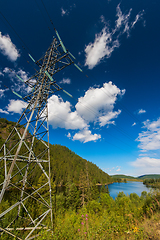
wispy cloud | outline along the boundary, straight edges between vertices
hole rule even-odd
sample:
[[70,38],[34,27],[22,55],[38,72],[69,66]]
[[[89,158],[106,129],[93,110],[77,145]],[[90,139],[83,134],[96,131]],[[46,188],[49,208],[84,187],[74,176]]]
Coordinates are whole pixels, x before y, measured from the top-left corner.
[[160,148],[160,118],[158,118],[158,120],[152,122],[148,120],[143,123],[144,124],[143,128],[147,129],[141,133],[139,133],[139,135],[137,139],[138,143],[139,142],[141,143],[137,146],[141,149],[141,151],[145,152],[151,150],[159,150]]
[[0,70],[0,76],[4,76],[4,75]]
[[[9,78],[11,81],[11,86],[12,90],[15,90],[17,92],[21,91],[20,92],[25,94],[31,91],[31,88],[26,85],[25,83],[28,79],[29,78],[28,73],[27,74],[24,70],[20,69],[17,71],[16,71],[12,69],[12,71],[7,67],[5,67],[3,71],[3,74],[6,74]],[[15,75],[17,75],[25,82],[23,82]]]
[[[152,168],[152,171],[154,167],[155,168],[160,168],[160,159],[156,158],[146,157],[140,157],[142,158],[138,158],[134,163],[133,161],[132,166],[139,167],[147,168],[151,170],[150,168]],[[157,173],[157,169],[156,170]]]
[[67,78],[63,78],[60,82],[60,84],[71,84],[71,79]]
[[138,148],[140,149],[141,153],[137,159],[133,162],[131,162],[131,165],[138,168],[142,168],[143,167],[144,172],[147,173],[153,172],[154,173],[158,173],[160,170],[160,158],[157,158],[157,155],[159,155],[160,147],[160,118],[159,118],[155,121],[146,120],[143,124],[143,129],[145,129],[145,130],[141,132],[136,140],[137,141],[139,142]]
[[142,17],[144,13],[143,11],[138,13],[136,16],[134,21],[130,22],[130,18],[132,10],[131,8],[128,12],[129,13],[123,14],[120,8],[120,4],[119,4],[116,9],[117,13],[116,15],[117,19],[115,23],[115,28],[111,30],[105,20],[104,16],[101,16],[101,22],[105,25],[101,32],[95,35],[95,39],[94,42],[88,44],[85,48],[86,58],[85,62],[85,66],[88,66],[89,69],[92,69],[97,65],[105,58],[109,58],[114,50],[120,46],[120,36],[126,33],[128,38],[131,30],[135,25]]
[[146,113],[146,110],[140,109],[138,110],[138,114],[141,114]]
[[64,16],[68,16],[73,9],[74,8],[76,7],[76,4],[74,4],[72,5],[67,8],[62,7],[61,10],[61,16],[63,17]]
[[[84,96],[79,98],[78,102],[75,106],[75,110],[73,112],[73,107],[68,101],[64,102],[63,99],[55,95],[54,95],[48,100],[49,106],[49,122],[53,128],[59,128],[57,127],[74,130],[73,131],[77,130],[79,131],[73,134],[72,140],[78,140],[82,142],[95,141],[101,138],[101,135],[96,133],[93,134],[89,129],[92,122],[95,125],[100,128],[106,125],[115,124],[115,122],[113,119],[117,118],[121,111],[122,110],[114,111],[114,106],[118,97],[118,96],[122,96],[125,92],[124,90],[121,90],[111,82],[107,83],[104,83],[103,87],[99,87],[91,88],[85,92]],[[71,134],[69,134],[68,137],[71,138]]]
[[133,126],[137,125],[136,124],[135,121],[132,125]]
[[4,56],[8,56],[6,57],[11,61],[16,61],[17,59],[20,55],[15,45],[13,44],[9,35],[2,35],[1,31],[0,34],[0,48],[1,52]]
[[10,113],[5,110],[0,109],[0,113],[8,114]]
[[1,99],[4,95],[5,90],[4,89],[0,89],[0,97]]

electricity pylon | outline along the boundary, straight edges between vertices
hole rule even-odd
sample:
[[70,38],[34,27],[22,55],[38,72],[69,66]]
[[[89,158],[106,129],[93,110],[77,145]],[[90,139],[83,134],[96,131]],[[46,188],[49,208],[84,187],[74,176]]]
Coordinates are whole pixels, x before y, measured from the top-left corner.
[[[32,239],[37,236],[42,229],[50,230],[53,226],[52,205],[51,182],[50,157],[49,142],[48,109],[48,98],[57,91],[61,90],[61,88],[53,78],[53,75],[73,63],[70,53],[65,48],[56,30],[57,38],[53,36],[53,41],[43,57],[35,63],[41,68],[32,77],[25,82],[28,86],[28,94],[23,98],[28,104],[26,108],[23,112],[19,120],[13,128],[1,149],[0,166],[0,202],[3,209],[0,206],[0,235],[9,234],[7,239],[14,237],[20,239]],[[35,61],[31,55],[30,56],[34,62]]]

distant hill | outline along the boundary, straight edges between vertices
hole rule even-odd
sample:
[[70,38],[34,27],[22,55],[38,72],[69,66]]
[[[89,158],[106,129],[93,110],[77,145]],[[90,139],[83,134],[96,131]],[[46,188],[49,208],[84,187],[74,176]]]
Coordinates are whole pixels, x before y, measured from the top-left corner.
[[130,179],[137,180],[140,179],[138,180],[151,179],[156,179],[160,178],[160,174],[152,174],[144,175],[136,177],[124,175],[116,174],[118,175],[111,175],[112,178],[116,178],[117,179],[121,178],[122,179]]
[[[76,184],[80,183],[79,182],[79,177],[82,172],[82,170],[84,174],[88,174],[89,180],[91,182],[95,182],[101,184],[108,183],[113,181],[111,177],[100,169],[94,164],[82,158],[66,147],[65,146],[57,145],[51,145],[50,143],[50,148],[51,170],[51,174],[54,182],[57,184],[63,185],[64,184],[68,181],[74,182]],[[15,122],[8,121],[7,119],[1,118],[0,119],[0,149],[3,144],[5,140],[8,136],[10,131],[11,131],[15,124]],[[35,172],[34,181],[36,182],[40,176],[40,172]],[[39,149],[42,149],[39,147],[40,148],[36,150],[36,154],[38,154]]]
[[147,175],[143,175],[138,177],[138,178],[143,180],[144,179],[156,179],[160,178],[160,174],[149,174]]
[[137,178],[130,176],[125,175],[121,175],[117,174],[118,175],[111,175],[112,178],[116,178],[119,179],[117,178],[128,179],[137,179]]

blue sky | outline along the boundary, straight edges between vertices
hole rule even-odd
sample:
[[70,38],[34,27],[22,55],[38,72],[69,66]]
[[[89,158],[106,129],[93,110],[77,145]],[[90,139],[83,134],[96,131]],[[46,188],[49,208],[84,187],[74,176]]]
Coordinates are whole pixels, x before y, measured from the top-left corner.
[[[159,10],[160,4],[158,0],[151,1],[147,0],[136,1],[130,0],[103,0],[99,1],[95,0],[89,1],[63,0],[53,1],[49,0],[21,1],[2,0],[0,4],[1,11],[0,16],[0,116],[14,121],[18,120],[26,105],[23,101],[15,96],[12,91],[16,91],[20,95],[25,96],[29,90],[26,85],[21,83],[16,75],[20,76],[25,81],[34,74],[37,68],[27,54],[31,54],[36,61],[45,53],[55,35],[54,26],[58,31],[65,46],[76,58],[76,63],[82,68],[83,73],[72,65],[55,76],[57,83],[74,97],[73,99],[61,92],[51,97],[48,101],[49,107],[50,143],[64,145],[82,157],[92,162],[109,174],[128,174],[134,176],[145,174],[160,173],[160,99],[159,95],[160,83],[159,79],[160,49],[159,45],[160,39],[159,25],[160,19]],[[5,85],[10,89],[5,89]]]

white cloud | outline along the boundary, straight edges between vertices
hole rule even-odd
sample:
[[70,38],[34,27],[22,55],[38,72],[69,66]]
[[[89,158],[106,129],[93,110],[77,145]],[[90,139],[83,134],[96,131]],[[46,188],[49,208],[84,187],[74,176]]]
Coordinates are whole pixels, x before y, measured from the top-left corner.
[[114,29],[109,29],[106,22],[103,15],[102,17],[101,15],[101,21],[105,26],[100,33],[99,33],[95,35],[95,39],[93,43],[89,43],[85,48],[86,58],[85,62],[85,66],[88,66],[89,70],[93,68],[98,64],[105,58],[109,58],[114,50],[120,46],[119,38],[122,34],[127,33],[127,37],[129,36],[130,32],[130,31],[135,25],[142,17],[143,15],[143,11],[137,14],[134,21],[133,22],[129,22],[130,17],[132,9],[131,8],[127,14],[123,14],[120,8],[120,3],[117,7],[117,15],[116,13],[117,18]]
[[85,93],[84,97],[79,98],[77,103],[75,107],[79,115],[83,117],[87,122],[90,122],[99,123],[100,127],[111,123],[110,120],[117,117],[120,113],[121,111],[119,110],[116,112],[113,111],[115,102],[116,102],[118,95],[121,96],[125,93],[122,91],[115,85],[111,82],[107,83],[104,83],[102,88],[91,88]]
[[4,110],[0,109],[0,113],[9,114],[6,110]]
[[67,137],[70,138],[71,138],[71,134],[68,132]]
[[20,55],[18,52],[17,48],[16,47],[12,42],[9,35],[2,35],[1,31],[0,34],[0,49],[3,55],[6,56],[7,56],[8,59],[12,61],[16,61],[17,59]]
[[154,168],[157,173],[157,169],[155,168],[159,168],[160,170],[160,159],[148,157],[140,157],[142,158],[138,158],[135,162],[132,162],[131,165],[135,167],[144,168],[149,170],[150,168],[150,171],[153,171]]
[[121,110],[120,110],[113,112],[109,112],[104,116],[99,117],[100,125],[101,126],[105,126],[107,124],[115,124],[115,122],[113,121],[109,121],[114,118],[115,118],[119,117],[118,116],[121,112]]
[[76,7],[76,4],[74,4],[72,5],[67,9],[64,9],[62,6],[61,11],[61,15],[62,17],[66,15],[67,17],[73,9],[74,8]]
[[114,50],[114,49],[119,47],[119,42],[117,38],[115,41],[113,41],[112,36],[112,35],[107,28],[106,26],[99,34],[96,34],[94,43],[90,43],[86,46],[85,51],[86,55],[86,59],[85,66],[88,66],[89,69],[91,69],[95,67],[96,65],[100,63],[100,61],[104,59],[104,57],[105,57],[109,58]]
[[[15,70],[9,71],[11,70],[7,67],[5,67],[3,71],[3,73],[7,74],[8,76],[12,82],[12,87],[11,85],[12,90],[15,90],[16,92],[20,92],[19,91],[25,94],[30,92],[31,90],[31,88],[27,85],[24,83],[29,79],[28,72],[27,74],[24,70],[20,69],[16,72]],[[24,81],[22,81],[15,75],[17,75]]]
[[61,10],[61,16],[68,15],[68,13],[66,9],[65,11],[62,7]]
[[57,95],[53,95],[48,101],[49,107],[49,122],[53,128],[63,128],[67,130],[69,129],[74,130],[80,130],[77,134],[76,132],[72,138],[70,133],[66,136],[73,139],[71,140],[78,140],[82,142],[95,141],[101,138],[101,135],[97,134],[93,134],[89,129],[91,123],[97,124],[100,127],[111,124],[116,124],[112,119],[117,118],[121,111],[122,110],[115,111],[113,110],[118,96],[123,96],[125,92],[124,90],[121,90],[111,82],[108,83],[104,83],[103,87],[91,88],[85,92],[84,96],[79,98],[74,111],[72,106],[69,101],[64,102],[62,98],[58,97]]
[[119,169],[115,170],[118,172],[121,171],[120,167]]
[[95,141],[101,138],[101,135],[99,134],[92,134],[90,130],[86,129],[83,130],[77,133],[73,136],[73,140],[78,140],[85,143],[91,141]]
[[117,7],[116,11],[117,9],[117,13],[116,15],[117,17],[115,30],[113,31],[116,31],[120,29],[121,27],[125,28],[123,29],[123,33],[127,32],[128,34],[130,29],[129,24],[129,20],[131,13],[132,9],[131,8],[127,14],[123,14],[120,8],[120,4],[119,3]]
[[0,70],[0,76],[4,76],[4,75]]
[[136,124],[135,121],[132,125],[133,126],[137,125]]
[[140,109],[139,111],[138,109],[138,114],[141,114],[146,113],[146,110]]
[[71,110],[71,106],[70,102],[66,101],[65,103],[62,99],[63,98],[58,98],[58,96],[54,95],[48,100],[49,108],[49,122],[52,126],[54,128],[59,128],[57,127],[68,129],[82,129],[86,127],[87,127],[87,125],[85,121],[80,117],[76,111],[72,112]]
[[9,103],[7,107],[8,112],[18,113],[21,114],[24,108],[25,109],[26,108],[28,104],[27,103],[22,101],[23,100],[17,100],[11,99],[9,102]]
[[146,128],[147,130],[140,133],[139,134],[138,138],[136,140],[141,143],[138,146],[141,150],[145,152],[151,150],[159,150],[160,148],[160,118],[156,121],[150,122],[149,120],[145,121],[144,124],[143,128]]
[[60,84],[71,84],[71,80],[68,78],[63,78],[60,82]]
[[136,140],[136,141],[140,142],[138,146],[138,147],[140,150],[142,152],[136,160],[137,161],[131,162],[131,165],[137,168],[137,172],[138,171],[141,169],[143,169],[143,172],[148,173],[156,173],[160,172],[160,159],[156,157],[159,155],[160,147],[160,118],[159,118],[155,121],[151,121],[147,120],[142,124],[144,124],[143,128],[147,129],[146,130],[141,132]]
[[[144,14],[144,9],[143,11],[136,15],[136,17],[134,21],[135,22],[132,22],[131,28],[133,28],[138,21],[142,18]],[[145,20],[143,24],[144,24],[144,28],[145,26]]]
[[1,99],[4,95],[5,90],[4,89],[0,89],[0,97]]

